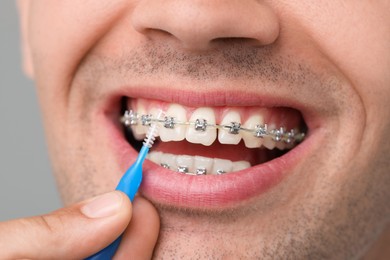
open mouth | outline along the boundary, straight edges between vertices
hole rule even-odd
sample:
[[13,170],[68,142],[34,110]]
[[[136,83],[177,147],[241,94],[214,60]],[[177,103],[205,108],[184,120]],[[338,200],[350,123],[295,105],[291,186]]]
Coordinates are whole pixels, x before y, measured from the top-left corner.
[[[122,111],[125,111],[121,121],[125,126],[125,136],[132,147],[138,150],[150,124],[156,122],[159,126],[159,137],[148,159],[166,169],[189,175],[219,175],[237,172],[267,162],[283,155],[304,139],[306,126],[299,111],[288,108],[227,107],[202,107],[196,108],[147,99],[124,99],[122,103]],[[165,111],[163,118],[157,119],[156,117],[159,110]]]
[[[219,209],[228,208],[264,193],[282,180],[284,176],[291,172],[304,156],[305,149],[299,148],[304,144],[303,140],[308,131],[307,125],[300,111],[292,108],[279,106],[252,106],[232,105],[192,106],[186,101],[189,94],[183,94],[174,102],[158,99],[149,99],[147,94],[139,90],[136,97],[121,97],[121,118],[125,139],[130,145],[122,151],[133,156],[135,151],[139,150],[150,123],[155,122],[159,123],[159,134],[144,165],[143,180],[140,191],[147,198],[157,204],[172,206],[176,208]],[[156,120],[155,116],[160,110],[164,111],[164,117]]]

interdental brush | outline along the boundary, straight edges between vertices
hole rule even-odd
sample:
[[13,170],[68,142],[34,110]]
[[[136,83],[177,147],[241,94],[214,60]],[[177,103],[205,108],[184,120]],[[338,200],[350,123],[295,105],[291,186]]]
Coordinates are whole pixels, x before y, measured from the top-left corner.
[[[124,174],[116,188],[118,190],[123,192],[133,201],[136,194],[138,190],[142,180],[142,169],[143,163],[150,149],[154,143],[156,137],[158,133],[158,127],[157,123],[151,123],[149,129],[148,133],[145,138],[141,149],[136,160]],[[101,260],[112,259],[116,251],[119,246],[121,239],[121,235],[111,244],[99,252],[87,258],[87,260],[95,260],[99,259]],[[163,113],[160,109],[157,119],[159,119]]]

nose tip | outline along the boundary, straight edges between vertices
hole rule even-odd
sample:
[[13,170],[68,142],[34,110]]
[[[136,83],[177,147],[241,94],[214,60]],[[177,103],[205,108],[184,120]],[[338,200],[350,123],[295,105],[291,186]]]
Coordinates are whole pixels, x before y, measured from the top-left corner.
[[278,37],[280,28],[279,25],[278,17],[270,7],[258,1],[228,0],[143,0],[138,3],[133,12],[132,21],[134,28],[139,32],[145,35],[152,40],[161,39],[161,36],[177,41],[183,48],[193,50],[202,50],[210,48],[216,42],[238,39],[259,46],[268,45],[274,42]]

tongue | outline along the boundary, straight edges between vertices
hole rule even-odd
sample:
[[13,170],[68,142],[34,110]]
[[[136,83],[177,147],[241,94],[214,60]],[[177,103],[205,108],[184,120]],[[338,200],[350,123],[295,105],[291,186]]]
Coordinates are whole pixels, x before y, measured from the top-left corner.
[[233,161],[247,161],[251,163],[251,165],[255,165],[263,163],[276,157],[275,151],[271,151],[266,149],[247,149],[242,141],[237,145],[232,145],[220,144],[219,142],[215,142],[210,146],[202,146],[204,145],[190,143],[186,141],[181,141],[179,142],[159,142],[154,145],[153,150],[177,155],[181,155],[200,156],[212,158],[227,159]]

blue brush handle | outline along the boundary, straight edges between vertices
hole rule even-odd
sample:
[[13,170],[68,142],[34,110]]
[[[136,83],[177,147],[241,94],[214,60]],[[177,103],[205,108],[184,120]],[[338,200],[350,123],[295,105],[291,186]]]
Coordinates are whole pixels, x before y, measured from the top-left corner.
[[[138,190],[142,180],[142,166],[147,154],[150,148],[144,145],[141,150],[137,158],[135,163],[128,169],[121,179],[118,185],[117,185],[116,189],[125,193],[129,198],[133,202],[135,195]],[[112,259],[116,251],[119,246],[121,239],[121,235],[111,244],[99,252],[85,259],[88,260],[107,260]]]

